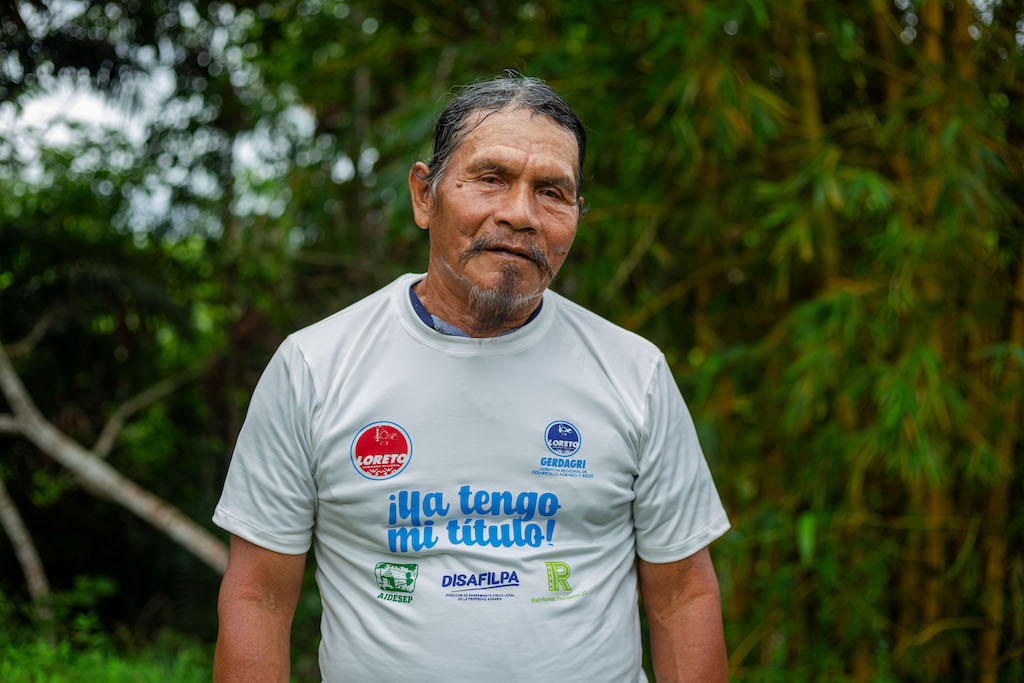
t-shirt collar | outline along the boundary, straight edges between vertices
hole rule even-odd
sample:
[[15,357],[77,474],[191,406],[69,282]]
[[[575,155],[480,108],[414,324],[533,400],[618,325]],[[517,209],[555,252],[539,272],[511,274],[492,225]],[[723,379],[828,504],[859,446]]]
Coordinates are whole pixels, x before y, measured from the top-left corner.
[[[440,318],[431,314],[425,307],[415,292],[414,287],[418,282],[409,286],[409,293],[412,306],[418,317],[425,325],[446,335],[470,338],[470,334]],[[532,312],[523,325],[503,332],[496,336],[502,336],[518,330],[536,318],[543,305],[543,299]]]

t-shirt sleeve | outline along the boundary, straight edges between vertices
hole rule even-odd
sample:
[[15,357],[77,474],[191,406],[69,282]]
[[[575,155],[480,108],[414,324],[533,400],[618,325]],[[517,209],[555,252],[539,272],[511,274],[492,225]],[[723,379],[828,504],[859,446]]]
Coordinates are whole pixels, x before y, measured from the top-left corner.
[[641,559],[655,563],[673,562],[692,555],[723,534],[730,525],[714,484],[708,465],[700,447],[692,419],[663,356],[659,356],[646,397],[638,473],[633,486],[635,495],[633,512],[637,541],[637,552]]
[[297,345],[289,337],[279,348],[265,370],[255,389],[233,453],[223,491],[213,517],[214,524],[263,548],[286,554],[300,554],[309,550],[316,511],[316,487],[312,471],[311,424],[316,403],[316,395],[311,375]]

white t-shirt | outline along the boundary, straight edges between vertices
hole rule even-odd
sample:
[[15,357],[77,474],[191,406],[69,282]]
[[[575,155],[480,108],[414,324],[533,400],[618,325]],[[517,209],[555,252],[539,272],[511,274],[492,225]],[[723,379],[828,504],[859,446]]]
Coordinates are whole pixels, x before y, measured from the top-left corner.
[[413,311],[408,288],[423,275],[409,274],[331,317],[289,336],[271,360],[253,395],[213,521],[252,543],[281,553],[301,554],[313,545],[323,606],[320,666],[325,681],[643,681],[634,557],[661,563],[683,559],[706,546],[729,528],[688,412],[661,353],[653,345],[547,290],[538,317],[512,334],[483,339],[448,336],[426,326]]

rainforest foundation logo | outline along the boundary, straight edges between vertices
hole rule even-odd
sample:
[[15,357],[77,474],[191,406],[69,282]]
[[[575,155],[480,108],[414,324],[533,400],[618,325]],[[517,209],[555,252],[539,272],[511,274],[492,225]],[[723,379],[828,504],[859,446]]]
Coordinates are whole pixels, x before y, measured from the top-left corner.
[[531,604],[546,603],[586,598],[588,590],[583,590],[573,593],[569,580],[572,573],[570,565],[564,562],[554,561],[545,561],[545,570],[549,594],[530,598]]
[[548,590],[553,592],[558,591],[571,591],[572,589],[568,582],[571,572],[571,568],[567,563],[561,562],[553,562],[549,561],[545,562]]

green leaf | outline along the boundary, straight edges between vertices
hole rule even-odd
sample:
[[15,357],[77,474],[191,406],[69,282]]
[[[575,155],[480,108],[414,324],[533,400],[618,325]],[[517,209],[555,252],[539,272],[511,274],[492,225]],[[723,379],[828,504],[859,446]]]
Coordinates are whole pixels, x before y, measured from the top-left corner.
[[816,518],[814,514],[810,512],[806,512],[801,514],[797,520],[796,527],[796,543],[799,557],[803,566],[809,566],[813,563],[815,551],[816,537]]

